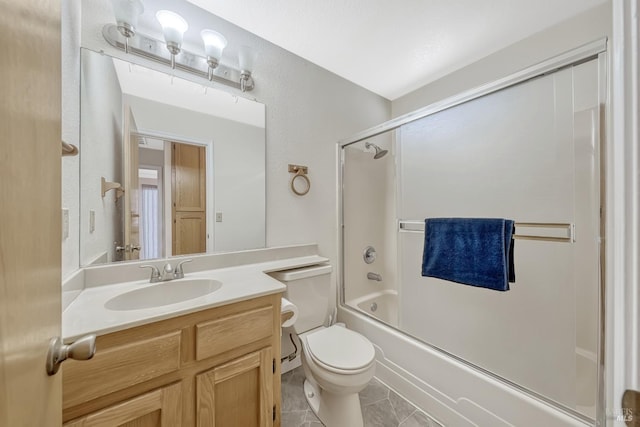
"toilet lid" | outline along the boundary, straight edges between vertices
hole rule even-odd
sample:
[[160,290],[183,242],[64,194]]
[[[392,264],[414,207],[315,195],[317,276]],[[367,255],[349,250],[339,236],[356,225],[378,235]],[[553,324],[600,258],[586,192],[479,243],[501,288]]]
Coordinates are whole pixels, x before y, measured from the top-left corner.
[[311,334],[307,336],[307,342],[310,352],[315,359],[324,364],[331,367],[342,370],[358,370],[371,364],[375,356],[375,351],[373,345],[363,336],[356,332],[350,330],[343,327],[334,325]]

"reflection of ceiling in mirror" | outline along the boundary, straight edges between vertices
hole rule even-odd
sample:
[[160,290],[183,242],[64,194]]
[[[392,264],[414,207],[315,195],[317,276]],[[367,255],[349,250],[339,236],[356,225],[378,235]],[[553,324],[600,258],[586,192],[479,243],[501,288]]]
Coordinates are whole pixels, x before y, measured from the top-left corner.
[[164,150],[164,140],[145,136],[138,136],[138,144],[140,148],[143,148],[157,150]]
[[265,127],[265,112],[263,104],[236,96],[220,90],[199,84],[117,59],[113,58],[114,67],[123,93],[186,109],[211,115],[263,128]]

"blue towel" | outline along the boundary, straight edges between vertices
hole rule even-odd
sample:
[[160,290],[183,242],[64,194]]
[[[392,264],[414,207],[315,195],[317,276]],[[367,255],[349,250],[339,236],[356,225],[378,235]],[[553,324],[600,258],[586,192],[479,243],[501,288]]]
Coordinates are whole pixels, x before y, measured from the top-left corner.
[[515,282],[513,254],[513,243],[514,221],[503,219],[481,218],[432,218],[425,220],[425,237],[422,268],[422,276],[434,277],[459,283],[502,291],[509,291],[509,282]]

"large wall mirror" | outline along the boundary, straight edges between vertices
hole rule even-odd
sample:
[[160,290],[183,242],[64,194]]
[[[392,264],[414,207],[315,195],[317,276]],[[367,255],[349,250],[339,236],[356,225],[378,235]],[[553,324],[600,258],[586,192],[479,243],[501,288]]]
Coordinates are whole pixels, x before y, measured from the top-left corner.
[[192,82],[82,48],[81,101],[80,264],[84,266],[108,262],[159,258],[188,254],[236,251],[265,247],[265,105],[205,85]]

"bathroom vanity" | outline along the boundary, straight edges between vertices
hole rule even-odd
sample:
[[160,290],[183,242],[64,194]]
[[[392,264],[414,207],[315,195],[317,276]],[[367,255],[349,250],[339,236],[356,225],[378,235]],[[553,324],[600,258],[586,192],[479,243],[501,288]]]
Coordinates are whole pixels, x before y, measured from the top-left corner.
[[[312,256],[188,273],[188,281],[179,280],[150,284],[145,280],[108,284],[90,284],[80,292],[63,313],[63,330],[65,342],[69,343],[88,333],[97,334],[95,357],[86,361],[67,360],[62,366],[63,378],[63,425],[67,427],[92,426],[123,426],[132,427],[161,426],[280,426],[280,358],[281,296],[286,287],[263,272],[312,264],[326,259]],[[170,304],[155,302],[153,291],[163,286],[177,288],[214,277],[221,284],[208,294]],[[90,270],[85,273],[85,281],[92,282]],[[100,277],[110,274],[102,269]],[[141,292],[144,298],[135,299]]]
[[280,385],[279,359],[280,349],[280,293],[198,312],[104,335],[97,338],[97,354],[90,361],[68,361],[63,368],[63,419],[67,426],[110,426],[114,425],[139,426],[198,426],[231,425],[262,426],[279,425]]

